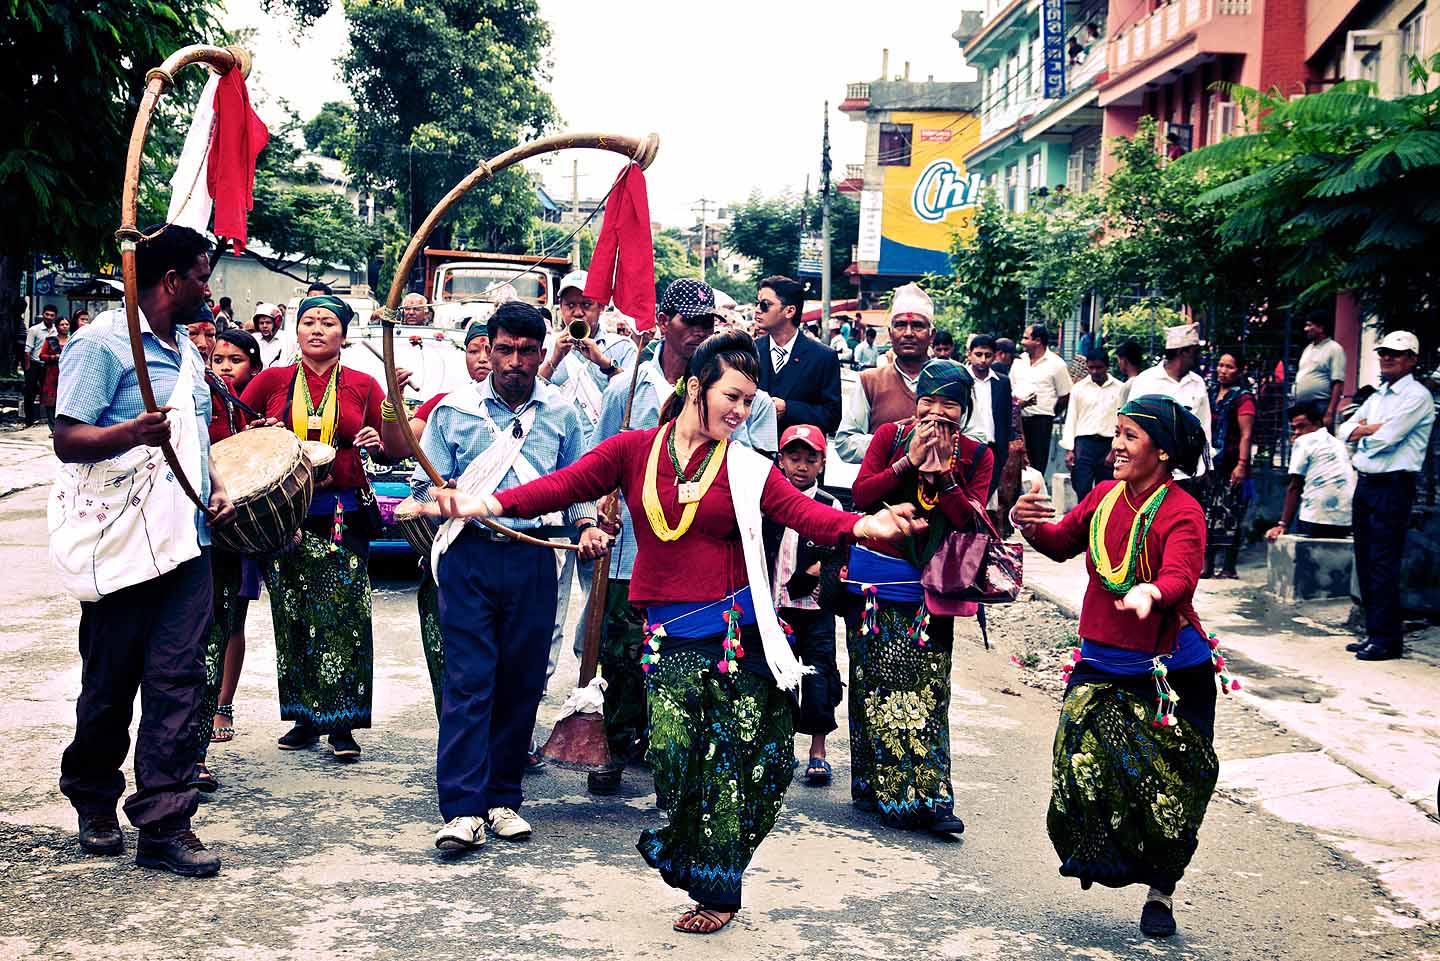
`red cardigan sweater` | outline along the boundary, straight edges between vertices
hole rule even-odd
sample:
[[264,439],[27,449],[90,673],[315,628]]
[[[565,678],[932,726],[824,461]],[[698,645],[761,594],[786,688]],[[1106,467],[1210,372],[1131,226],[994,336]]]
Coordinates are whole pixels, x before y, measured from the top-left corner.
[[[359,454],[353,445],[354,438],[364,426],[370,426],[379,432],[381,425],[380,406],[386,396],[375,378],[358,370],[342,367],[337,388],[339,406],[335,435],[336,456],[331,469],[327,490],[333,491],[357,489],[368,482]],[[266,417],[277,418],[286,426],[290,426],[290,389],[299,367],[303,373],[313,404],[322,401],[329,379],[329,371],[316,375],[302,364],[267,368],[255,376],[246,387],[241,398],[249,406]],[[310,431],[310,439],[319,440],[319,431]]]
[[[910,425],[913,418],[897,423],[887,423],[877,427],[852,487],[852,497],[857,508],[874,511],[887,503],[911,502],[919,474],[912,468],[897,476],[891,467],[907,453],[904,448],[892,453],[898,433]],[[974,515],[970,500],[983,505],[987,499],[994,461],[989,447],[962,435],[955,468],[952,473],[957,483],[956,489],[939,493],[938,506],[955,530],[970,530]],[[898,552],[886,544],[868,545],[877,551],[898,557]]]
[[[723,467],[700,503],[693,525],[677,541],[663,542],[653,533],[642,506],[645,467],[652,441],[665,427],[627,431],[607,439],[568,468],[496,494],[506,516],[535,517],[579,502],[597,499],[619,487],[634,516],[637,553],[629,593],[631,604],[642,607],[663,603],[714,601],[748,584],[742,546],[731,499],[727,465]],[[773,467],[765,483],[761,500],[761,512],[823,545],[847,542],[860,515],[837,511],[819,504],[798,491]],[[668,523],[674,526],[681,516],[677,484],[666,454],[661,453],[656,490]],[[696,449],[685,469],[692,476],[700,467],[707,447]]]
[[[1146,536],[1143,552],[1153,584],[1162,594],[1148,618],[1141,620],[1134,612],[1117,610],[1114,603],[1122,598],[1103,587],[1087,552],[1090,521],[1105,494],[1121,481],[1101,482],[1059,522],[1037,526],[1026,538],[1046,556],[1061,562],[1084,552],[1089,579],[1082,605],[1079,628],[1081,638],[1144,653],[1162,654],[1172,652],[1180,629],[1185,621],[1205,633],[1192,604],[1205,553],[1205,518],[1199,503],[1173,483]],[[1113,562],[1121,558],[1135,512],[1123,496],[1114,507],[1105,535],[1106,549]],[[1137,508],[1149,494],[1134,501]]]

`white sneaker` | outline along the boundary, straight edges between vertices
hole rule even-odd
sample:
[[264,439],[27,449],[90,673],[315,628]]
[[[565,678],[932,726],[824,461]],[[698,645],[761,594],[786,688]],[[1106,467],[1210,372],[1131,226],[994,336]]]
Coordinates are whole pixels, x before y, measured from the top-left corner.
[[508,807],[496,807],[489,809],[487,817],[490,829],[496,836],[506,840],[516,841],[527,840],[532,836],[532,826],[516,812]]
[[457,816],[449,821],[436,835],[435,846],[441,850],[454,851],[479,848],[485,844],[485,819],[477,816]]

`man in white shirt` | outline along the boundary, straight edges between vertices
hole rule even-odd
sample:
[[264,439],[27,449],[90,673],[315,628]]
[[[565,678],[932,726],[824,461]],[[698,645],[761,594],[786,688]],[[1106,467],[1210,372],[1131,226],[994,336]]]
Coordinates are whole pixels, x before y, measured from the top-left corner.
[[256,337],[263,367],[286,366],[295,362],[295,345],[289,332],[277,329],[278,319],[277,315],[278,309],[273,305],[262,302],[256,305],[253,317],[256,330]]
[[1022,335],[1021,352],[1015,359],[1009,371],[1012,393],[1022,406],[1022,424],[1029,464],[1048,477],[1049,453],[1055,418],[1063,414],[1072,385],[1067,365],[1058,355],[1048,350],[1049,332],[1043,324],[1033,324],[1026,327]]
[[1298,511],[1297,534],[1304,537],[1347,538],[1351,535],[1352,502],[1357,479],[1344,443],[1322,428],[1325,408],[1322,401],[1293,405],[1289,411],[1292,441],[1289,469],[1289,482],[1280,521],[1266,532],[1267,540],[1274,541],[1286,531]]
[[866,326],[864,330],[864,339],[856,348],[854,352],[854,365],[856,369],[867,369],[877,366],[879,354],[875,343],[877,332],[875,327]]
[[1346,646],[1361,660],[1385,660],[1403,655],[1403,623],[1400,592],[1405,540],[1415,495],[1417,477],[1423,466],[1435,417],[1434,399],[1429,390],[1413,378],[1420,347],[1417,336],[1407,331],[1391,331],[1376,348],[1383,383],[1351,419],[1342,424],[1335,434],[1339,441],[1358,444],[1353,463],[1358,475],[1352,510],[1356,568],[1367,625],[1367,641]]
[[38,397],[43,383],[45,365],[40,359],[40,351],[47,338],[53,333],[58,317],[58,309],[52,305],[45,305],[42,310],[41,320],[27,328],[24,351],[22,355],[22,366],[24,370],[24,394],[26,426],[32,426],[39,417]]
[[1085,355],[1088,377],[1075,384],[1071,394],[1059,446],[1066,451],[1065,460],[1077,498],[1083,500],[1097,483],[1114,477],[1107,461],[1115,431],[1117,414],[1124,385],[1109,373],[1109,355],[1102,349],[1093,349]]
[[[1162,363],[1143,371],[1133,379],[1128,399],[1152,395],[1170,397],[1197,417],[1205,434],[1207,446],[1211,443],[1212,417],[1208,390],[1204,381],[1194,370],[1199,356],[1198,324],[1190,323],[1166,329],[1166,346]],[[1199,485],[1192,482],[1206,473],[1206,465],[1202,459],[1192,480],[1179,470],[1175,474],[1180,486],[1203,502]]]
[[1304,331],[1309,342],[1302,352],[1299,362],[1294,387],[1293,403],[1297,405],[1319,403],[1324,407],[1324,426],[1327,431],[1334,429],[1335,419],[1343,392],[1346,373],[1346,359],[1344,351],[1330,336],[1334,317],[1317,312],[1305,320]]

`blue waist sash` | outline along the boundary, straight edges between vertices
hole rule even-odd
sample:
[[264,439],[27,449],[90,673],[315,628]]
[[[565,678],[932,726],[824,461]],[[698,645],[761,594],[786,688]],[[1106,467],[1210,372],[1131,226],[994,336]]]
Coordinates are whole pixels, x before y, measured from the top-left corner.
[[[1081,641],[1081,658],[1109,674],[1124,675],[1148,673],[1152,667],[1153,656],[1091,640],[1085,639]],[[1178,670],[1207,663],[1212,659],[1208,639],[1192,626],[1187,625],[1179,632],[1175,652],[1162,656],[1169,670]]]
[[334,515],[337,501],[346,512],[357,511],[360,506],[358,493],[351,488],[338,493],[327,491],[317,491],[313,496],[307,512],[309,516],[326,515]]
[[750,626],[756,623],[751,587],[747,586],[733,595],[715,601],[699,602],[682,602],[653,605],[647,609],[648,626],[663,626],[666,636],[682,639],[702,639],[724,634],[726,630],[724,615],[734,604],[742,611],[741,626]]
[[850,594],[862,595],[865,584],[877,587],[877,599],[900,602],[921,602],[925,596],[920,582],[921,571],[904,560],[879,553],[856,544],[850,551],[846,588]]

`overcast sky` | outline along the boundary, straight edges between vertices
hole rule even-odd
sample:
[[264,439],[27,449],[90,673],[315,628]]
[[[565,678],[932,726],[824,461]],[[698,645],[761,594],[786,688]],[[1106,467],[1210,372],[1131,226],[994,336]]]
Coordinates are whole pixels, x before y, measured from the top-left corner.
[[[549,88],[565,128],[642,135],[653,130],[661,136],[661,150],[648,175],[652,217],[669,226],[695,223],[695,204],[702,196],[720,205],[742,200],[755,188],[766,194],[803,189],[807,173],[818,183],[824,100],[831,100],[832,161],[838,167],[863,160],[863,126],[835,110],[849,82],[874,80],[880,72],[882,47],[890,47],[890,73],[898,75],[909,60],[912,79],[971,80],[951,33],[959,23],[960,7],[927,0],[888,0],[877,23],[875,3],[858,0],[740,0],[704,5],[646,0],[541,0],[542,11],[552,28],[553,75]],[[266,103],[282,96],[307,119],[330,99],[348,99],[335,64],[346,44],[346,26],[338,0],[328,15],[300,36],[286,20],[261,14],[258,0],[228,0],[227,28],[258,28],[254,77],[263,117]],[[563,153],[540,170],[553,197],[569,202],[572,158],[580,158],[580,196],[602,196],[621,165],[619,157],[588,151]]]

